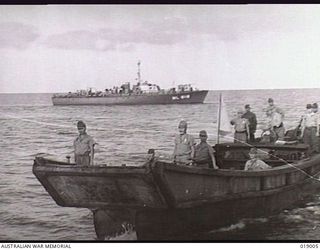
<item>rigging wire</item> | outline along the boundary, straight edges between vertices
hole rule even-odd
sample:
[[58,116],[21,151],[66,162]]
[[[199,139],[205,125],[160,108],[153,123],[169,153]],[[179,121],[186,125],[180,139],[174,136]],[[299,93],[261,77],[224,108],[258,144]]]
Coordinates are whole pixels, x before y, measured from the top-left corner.
[[[283,162],[289,166],[296,169],[297,170],[301,172],[310,178],[315,180],[319,182],[320,182],[320,179],[315,177],[317,175],[320,173],[320,171],[313,175],[308,174],[307,172],[295,166],[289,162],[282,158],[268,152],[264,150],[257,148],[258,151],[265,153],[273,157],[274,157]],[[255,145],[245,142],[241,141],[229,136],[222,135],[222,137],[228,138],[228,139],[232,138],[240,143],[251,147],[255,147]]]

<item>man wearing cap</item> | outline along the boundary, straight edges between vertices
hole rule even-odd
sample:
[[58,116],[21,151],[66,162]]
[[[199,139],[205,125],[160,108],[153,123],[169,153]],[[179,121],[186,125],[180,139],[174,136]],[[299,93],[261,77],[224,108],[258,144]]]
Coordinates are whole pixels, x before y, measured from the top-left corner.
[[317,103],[313,103],[312,106],[312,111],[315,113],[319,112],[318,111],[318,104]]
[[255,140],[255,134],[257,125],[257,121],[256,116],[252,111],[251,113],[251,108],[249,104],[246,104],[245,107],[246,112],[242,115],[242,118],[246,118],[248,120],[249,124],[249,142],[254,142]]
[[249,154],[250,160],[249,160],[246,162],[244,170],[249,170],[253,171],[260,170],[271,169],[271,166],[270,166],[263,161],[259,159],[258,154],[258,152],[256,148],[251,148],[249,152]]
[[78,131],[79,133],[78,137],[74,140],[74,149],[75,161],[77,165],[87,166],[92,165],[93,165],[94,151],[95,140],[89,135],[86,132],[86,126],[84,122],[82,121],[78,121],[77,126]]
[[234,125],[235,132],[234,137],[234,143],[242,143],[242,142],[246,143],[248,139],[249,131],[249,123],[247,119],[242,117],[244,113],[241,109],[237,113],[237,117],[235,118],[230,121],[231,125]]
[[190,164],[192,163],[192,159],[194,156],[194,146],[195,144],[194,139],[192,135],[187,134],[187,122],[183,120],[178,124],[179,134],[175,136],[175,144],[173,156],[174,162],[182,164]]
[[204,130],[199,131],[200,143],[195,146],[195,152],[193,160],[194,165],[198,167],[207,168],[211,168],[218,169],[215,159],[214,154],[214,150],[207,142],[207,132]]
[[283,140],[285,135],[285,130],[283,122],[284,116],[284,112],[278,107],[274,105],[274,100],[271,98],[269,98],[268,101],[269,106],[267,107],[266,112],[268,125],[267,127],[276,134],[276,140]]
[[311,153],[319,153],[318,144],[319,128],[319,118],[317,114],[313,112],[311,104],[307,104],[306,109],[306,113],[302,116],[301,127],[302,139],[304,143],[309,145]]

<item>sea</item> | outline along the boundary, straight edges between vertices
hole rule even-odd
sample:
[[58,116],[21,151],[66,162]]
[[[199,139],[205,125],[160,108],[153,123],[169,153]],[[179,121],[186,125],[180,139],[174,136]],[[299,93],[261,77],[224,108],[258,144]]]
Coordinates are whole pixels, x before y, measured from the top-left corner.
[[[62,207],[57,205],[32,173],[32,167],[35,156],[40,155],[59,160],[66,160],[66,156],[71,155],[73,160],[73,141],[77,135],[76,122],[82,119],[87,125],[87,132],[97,141],[95,163],[106,163],[110,165],[140,165],[146,160],[148,149],[154,148],[159,157],[171,157],[174,145],[174,136],[178,131],[177,127],[180,120],[185,119],[188,123],[188,132],[196,137],[200,130],[207,130],[209,137],[208,142],[213,145],[217,139],[217,113],[220,93],[222,94],[230,118],[234,117],[239,109],[243,109],[245,104],[250,104],[253,112],[257,115],[258,124],[257,137],[261,134],[262,129],[265,125],[265,110],[268,98],[272,97],[276,105],[285,111],[285,129],[295,128],[305,110],[307,103],[320,103],[320,89],[269,89],[265,90],[240,90],[210,91],[204,104],[174,105],[110,106],[53,106],[51,102],[51,94],[0,94],[0,160],[0,241],[96,241],[91,210],[86,209]],[[229,226],[209,231],[193,237],[189,236],[187,240],[220,241],[279,241],[302,240],[320,240],[320,194],[316,193],[293,209],[285,210],[278,214],[268,217],[241,220]],[[111,237],[105,240],[137,240],[134,230],[129,230],[120,235]]]

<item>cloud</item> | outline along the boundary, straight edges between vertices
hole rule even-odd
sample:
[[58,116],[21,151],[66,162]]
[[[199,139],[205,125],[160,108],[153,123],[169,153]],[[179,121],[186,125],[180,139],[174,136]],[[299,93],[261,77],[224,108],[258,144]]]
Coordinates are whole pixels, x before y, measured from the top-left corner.
[[26,49],[33,42],[39,37],[39,34],[34,26],[22,24],[23,23],[11,22],[8,22],[4,23],[0,23],[0,48],[5,48]]
[[185,41],[187,35],[183,32],[172,28],[172,25],[162,26],[163,25],[150,22],[148,26],[124,29],[118,28],[119,29],[111,28],[102,28],[94,31],[82,30],[76,30],[59,34],[50,35],[44,42],[45,45],[51,48],[74,50],[95,50],[99,51],[118,50],[132,50],[137,44],[160,45],[173,45]]
[[48,37],[44,42],[48,47],[53,48],[63,49],[70,50],[107,50],[114,49],[114,46],[107,41],[99,38],[99,35],[95,32],[83,30],[76,30],[78,31],[73,31],[60,34],[55,34]]
[[[203,41],[206,39],[211,42],[217,40],[228,42],[236,42],[243,39],[249,39],[261,36],[266,36],[270,33],[285,34],[304,32],[312,20],[306,19],[307,14],[310,13],[298,8],[293,8],[285,9],[281,6],[272,7],[260,6],[242,6],[222,7],[216,8],[204,7],[200,9],[192,8],[184,9],[184,11],[166,12],[151,18],[152,17],[145,18],[122,27],[112,26],[106,26],[101,28],[76,30],[49,36],[45,43],[48,47],[52,48],[72,50],[87,50],[104,51],[117,50],[122,51],[126,49],[133,50],[139,45],[166,46],[177,45],[189,41]],[[118,22],[110,22],[116,25]],[[127,22],[130,23],[130,17]]]

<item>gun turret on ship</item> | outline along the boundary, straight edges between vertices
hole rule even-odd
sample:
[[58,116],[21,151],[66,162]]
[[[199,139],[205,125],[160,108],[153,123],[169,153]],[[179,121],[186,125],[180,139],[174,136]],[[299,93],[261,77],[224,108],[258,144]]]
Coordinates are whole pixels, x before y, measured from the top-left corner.
[[157,85],[141,80],[141,73],[140,66],[141,62],[139,60],[138,65],[137,80],[136,84],[131,87],[130,82],[124,83],[120,87],[116,86],[110,89],[106,89],[103,91],[93,91],[93,87],[88,90],[79,90],[75,92],[71,92],[64,94],[55,94],[52,98],[53,105],[138,105],[161,104],[188,104],[203,103],[208,91],[209,90],[200,90],[193,88],[191,84],[182,84],[175,88],[167,89],[169,90],[162,89]]

